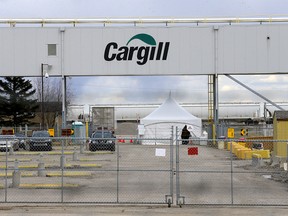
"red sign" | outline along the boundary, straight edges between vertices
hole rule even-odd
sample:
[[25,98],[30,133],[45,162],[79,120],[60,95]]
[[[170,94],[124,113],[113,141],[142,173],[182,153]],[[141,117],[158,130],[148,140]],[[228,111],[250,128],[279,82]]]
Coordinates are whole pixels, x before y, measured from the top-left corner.
[[198,147],[189,147],[188,150],[188,155],[198,155]]
[[72,129],[62,129],[62,136],[70,136],[74,134],[74,130]]
[[14,134],[14,130],[13,129],[11,130],[7,130],[3,129],[2,131],[2,135],[13,135]]

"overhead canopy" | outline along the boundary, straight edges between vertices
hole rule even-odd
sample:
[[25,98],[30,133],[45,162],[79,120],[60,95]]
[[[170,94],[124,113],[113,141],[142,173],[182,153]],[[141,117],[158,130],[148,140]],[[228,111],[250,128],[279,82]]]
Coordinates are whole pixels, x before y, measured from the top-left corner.
[[150,114],[144,118],[140,120],[140,124],[144,125],[144,138],[170,138],[172,135],[172,127],[177,128],[178,126],[178,132],[182,133],[181,132],[182,128],[186,125],[192,136],[193,137],[200,137],[202,132],[202,120],[194,116],[187,111],[176,102],[170,95],[162,105]]

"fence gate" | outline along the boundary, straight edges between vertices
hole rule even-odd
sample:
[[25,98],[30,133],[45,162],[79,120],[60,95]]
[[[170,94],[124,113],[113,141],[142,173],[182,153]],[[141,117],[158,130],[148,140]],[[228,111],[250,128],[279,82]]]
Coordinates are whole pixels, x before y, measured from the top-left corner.
[[[117,185],[118,190],[117,201],[118,203],[159,204],[167,204],[171,205],[173,202],[173,152],[172,139],[156,139],[152,140],[145,140],[145,142],[154,142],[148,145],[118,144],[118,158],[119,158],[117,170]],[[155,142],[168,142],[168,145],[157,145]]]
[[222,152],[218,152],[218,149],[211,147],[208,148],[207,140],[201,142],[192,140],[188,145],[182,145],[181,140],[176,138],[176,197],[178,205],[187,204],[229,204],[232,202],[231,179],[231,167],[230,152],[225,152],[223,159]]
[[[269,154],[265,160],[264,155],[257,154],[257,150],[248,150],[249,153],[254,152],[256,156],[247,153],[247,149],[237,148],[237,140],[226,142],[222,139],[216,140],[193,140],[189,145],[183,145],[177,135],[176,140],[176,204],[181,205],[185,204],[200,205],[284,205],[288,205],[287,197],[288,193],[287,188],[288,174],[281,166],[281,162],[275,160],[271,165]],[[271,141],[263,140],[253,140],[257,142],[261,141],[267,149],[272,149]],[[251,143],[247,142],[242,144],[250,147]]]

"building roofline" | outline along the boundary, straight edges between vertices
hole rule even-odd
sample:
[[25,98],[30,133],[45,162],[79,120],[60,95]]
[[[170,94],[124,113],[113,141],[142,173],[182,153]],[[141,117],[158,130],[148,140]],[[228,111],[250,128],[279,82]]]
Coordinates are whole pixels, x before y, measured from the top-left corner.
[[198,24],[205,23],[203,24],[210,23],[225,23],[229,24],[236,23],[258,23],[262,24],[263,23],[288,22],[288,16],[280,16],[278,17],[220,17],[212,18],[214,17],[192,18],[187,17],[182,18],[178,17],[172,18],[156,18],[150,17],[136,18],[130,17],[132,18],[78,18],[80,19],[72,18],[22,18],[8,19],[10,18],[5,19],[5,18],[0,19],[0,24],[8,24],[13,27],[17,24],[39,24],[43,27],[48,24],[70,24],[74,26],[82,24],[103,24],[104,26],[107,24],[135,24],[133,25],[140,24],[161,24],[185,23],[193,23]]

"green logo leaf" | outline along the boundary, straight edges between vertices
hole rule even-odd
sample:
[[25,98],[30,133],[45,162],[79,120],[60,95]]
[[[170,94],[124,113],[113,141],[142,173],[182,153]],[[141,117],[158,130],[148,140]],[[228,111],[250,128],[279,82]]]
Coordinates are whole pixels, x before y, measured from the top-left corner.
[[142,41],[147,44],[152,45],[156,45],[156,43],[155,39],[151,36],[147,34],[141,33],[143,34],[138,34],[134,36],[128,41],[126,45],[128,45],[132,40],[137,39],[141,40]]

